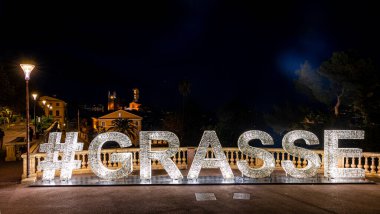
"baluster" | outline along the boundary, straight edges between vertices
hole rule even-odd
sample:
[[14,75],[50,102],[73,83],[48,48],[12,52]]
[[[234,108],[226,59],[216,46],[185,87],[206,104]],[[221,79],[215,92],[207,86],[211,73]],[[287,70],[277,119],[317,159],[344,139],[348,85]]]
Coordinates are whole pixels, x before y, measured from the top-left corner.
[[369,173],[368,169],[369,169],[368,161],[368,157],[365,157],[365,166],[364,164],[365,173]]
[[276,152],[277,154],[276,153],[277,157],[275,163],[276,161],[276,167],[280,167],[280,152]]
[[136,153],[137,152],[132,152],[132,162],[133,166],[137,166]]
[[307,160],[305,158],[302,163],[302,167],[306,167],[307,165]]
[[233,163],[233,152],[232,151],[228,151],[230,154],[229,164]]
[[107,160],[107,165],[105,166],[109,167],[112,167],[113,163],[112,165],[110,158],[110,153],[107,152],[106,154]]
[[183,151],[181,150],[179,150],[178,155],[178,164],[181,168],[183,164],[182,159],[184,155]]
[[371,165],[371,174],[376,174],[375,168],[376,170],[375,162],[374,158],[376,157],[371,157],[372,164]]
[[234,162],[229,165],[233,165],[232,166],[236,165],[237,161],[239,161],[241,157],[239,157],[239,152],[237,151],[235,151],[236,158]]
[[378,159],[377,174],[379,177],[380,175],[380,158],[378,156],[377,160]]
[[79,160],[81,160],[81,169],[82,169],[86,168],[85,163],[85,154],[79,154]]
[[362,159],[360,156],[358,159],[358,163],[357,168],[358,168],[362,169],[363,165],[362,167]]
[[349,158],[347,157],[344,158],[344,164],[345,162],[344,167],[345,168],[349,168],[350,166],[349,162]]
[[[356,168],[356,161],[355,157],[352,157],[351,161],[352,160],[351,164],[351,168]],[[359,159],[360,159],[360,158],[359,157]]]
[[102,153],[103,161],[102,160],[103,165],[107,166],[106,155],[106,153]]
[[301,168],[301,165],[302,161],[300,157],[300,154],[298,154],[297,163],[297,168]]
[[182,163],[183,167],[186,167],[187,165],[186,154],[187,150],[182,150]]

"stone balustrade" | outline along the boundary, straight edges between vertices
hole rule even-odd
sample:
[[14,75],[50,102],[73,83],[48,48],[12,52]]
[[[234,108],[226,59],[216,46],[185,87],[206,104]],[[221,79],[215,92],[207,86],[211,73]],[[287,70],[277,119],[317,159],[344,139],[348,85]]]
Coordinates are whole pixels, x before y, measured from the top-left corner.
[[[350,168],[361,168],[365,170],[366,176],[380,176],[380,153],[370,153],[364,152],[362,158],[343,158],[339,163],[339,167]],[[252,158],[246,155],[242,154],[238,148],[222,148],[232,169],[237,169],[237,161],[242,160],[246,160],[251,168],[256,168],[261,167],[263,163],[261,159],[256,158]],[[109,168],[115,168],[119,167],[119,163],[112,163],[108,160],[111,154],[117,152],[131,152],[133,155],[133,166],[134,170],[139,170],[140,165],[139,158],[140,148],[120,148],[116,149],[102,149],[101,157],[103,164]],[[268,148],[266,150],[273,154],[276,162],[276,170],[282,170],[281,163],[282,160],[291,160],[297,168],[302,168],[307,165],[307,161],[303,159],[290,155],[281,148]],[[192,159],[196,148],[188,147],[181,147],[176,155],[172,159],[179,169],[188,169],[191,163],[187,161]],[[76,152],[75,159],[78,160],[82,160],[81,169],[74,170],[72,174],[92,173],[88,161],[88,150]],[[45,153],[33,153],[30,155],[31,159],[30,163],[31,165],[30,169],[31,171],[30,176],[35,177],[40,176],[42,172],[37,170],[37,165],[43,160],[46,155]],[[322,173],[324,168],[324,157],[323,150],[312,150],[319,155],[322,161],[322,164],[319,172]],[[23,162],[23,173],[22,178],[26,178],[26,154],[22,154]],[[162,169],[161,164],[156,160],[152,162],[152,169]],[[214,156],[212,149],[210,148],[207,153],[206,157],[213,158]],[[152,148],[152,151],[157,151],[164,150],[167,148]]]

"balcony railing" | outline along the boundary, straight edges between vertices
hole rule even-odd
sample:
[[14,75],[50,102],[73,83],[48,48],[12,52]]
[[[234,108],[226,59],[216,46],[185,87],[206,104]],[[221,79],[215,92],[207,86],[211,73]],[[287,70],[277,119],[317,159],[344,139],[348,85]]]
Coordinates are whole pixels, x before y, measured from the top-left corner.
[[[339,167],[350,168],[361,168],[365,170],[366,176],[376,176],[380,177],[380,153],[369,153],[365,152],[361,158],[342,158],[339,162]],[[251,168],[256,168],[261,167],[263,163],[261,159],[256,158],[252,158],[246,155],[242,154],[238,148],[222,148],[232,169],[237,169],[237,161],[242,160],[246,160]],[[111,154],[117,152],[129,152],[133,154],[133,166],[134,170],[138,170],[140,166],[139,156],[140,150],[139,148],[120,148],[116,149],[104,149],[101,153],[101,159],[104,165],[110,168],[116,168],[120,166],[120,163],[112,163],[108,160]],[[307,166],[307,161],[303,159],[290,155],[282,149],[273,148],[265,149],[274,155],[276,166],[276,170],[282,170],[281,163],[282,160],[291,160],[297,168],[301,168]],[[176,155],[172,159],[179,169],[186,169],[190,167],[188,160],[193,158],[196,148],[188,147],[181,147]],[[81,160],[81,168],[73,171],[73,174],[91,173],[92,172],[88,162],[88,150],[76,152],[75,157],[76,160]],[[30,177],[37,177],[41,176],[42,172],[37,170],[37,165],[46,157],[46,153],[33,153],[30,156],[31,160],[30,161]],[[324,157],[323,150],[312,150],[319,155],[322,161],[322,165],[318,172],[323,173],[324,165]],[[26,174],[26,155],[22,154],[23,162],[23,173],[22,178],[25,178]],[[161,164],[155,159],[152,163],[152,169],[162,169]],[[206,157],[210,158],[214,157],[213,149],[209,149]],[[166,150],[164,148],[152,148],[152,151]],[[62,154],[60,154],[58,159],[60,159]]]

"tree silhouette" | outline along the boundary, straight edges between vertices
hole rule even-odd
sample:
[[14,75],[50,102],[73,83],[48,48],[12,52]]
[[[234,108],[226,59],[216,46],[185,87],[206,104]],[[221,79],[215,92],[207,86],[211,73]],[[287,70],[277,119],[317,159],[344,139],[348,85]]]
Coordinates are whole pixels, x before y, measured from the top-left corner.
[[126,134],[132,141],[137,139],[137,127],[135,123],[131,120],[119,118],[120,119],[113,120],[112,122],[112,126],[114,126],[107,131],[117,131]]
[[306,61],[297,72],[298,78],[295,83],[303,92],[329,107],[333,113],[335,120],[342,120],[343,117],[353,125],[359,125],[368,126],[371,122],[370,115],[378,115],[380,101],[379,100],[380,91],[379,76],[371,60],[370,59],[362,58],[352,51],[347,52],[335,52],[330,59],[322,63],[319,69],[313,69]]

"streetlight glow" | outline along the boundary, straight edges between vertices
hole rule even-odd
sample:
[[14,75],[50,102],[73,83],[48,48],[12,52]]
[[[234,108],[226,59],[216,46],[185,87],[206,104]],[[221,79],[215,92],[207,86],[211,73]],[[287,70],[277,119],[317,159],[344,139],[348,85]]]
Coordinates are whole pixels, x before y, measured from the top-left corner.
[[46,101],[46,100],[42,100],[42,103],[45,107]]
[[36,65],[28,64],[20,64],[21,67],[24,72],[25,76],[25,80],[29,80],[30,78],[30,74],[34,68],[35,66]]
[[35,102],[38,95],[37,93],[33,93],[32,96],[34,100]]

